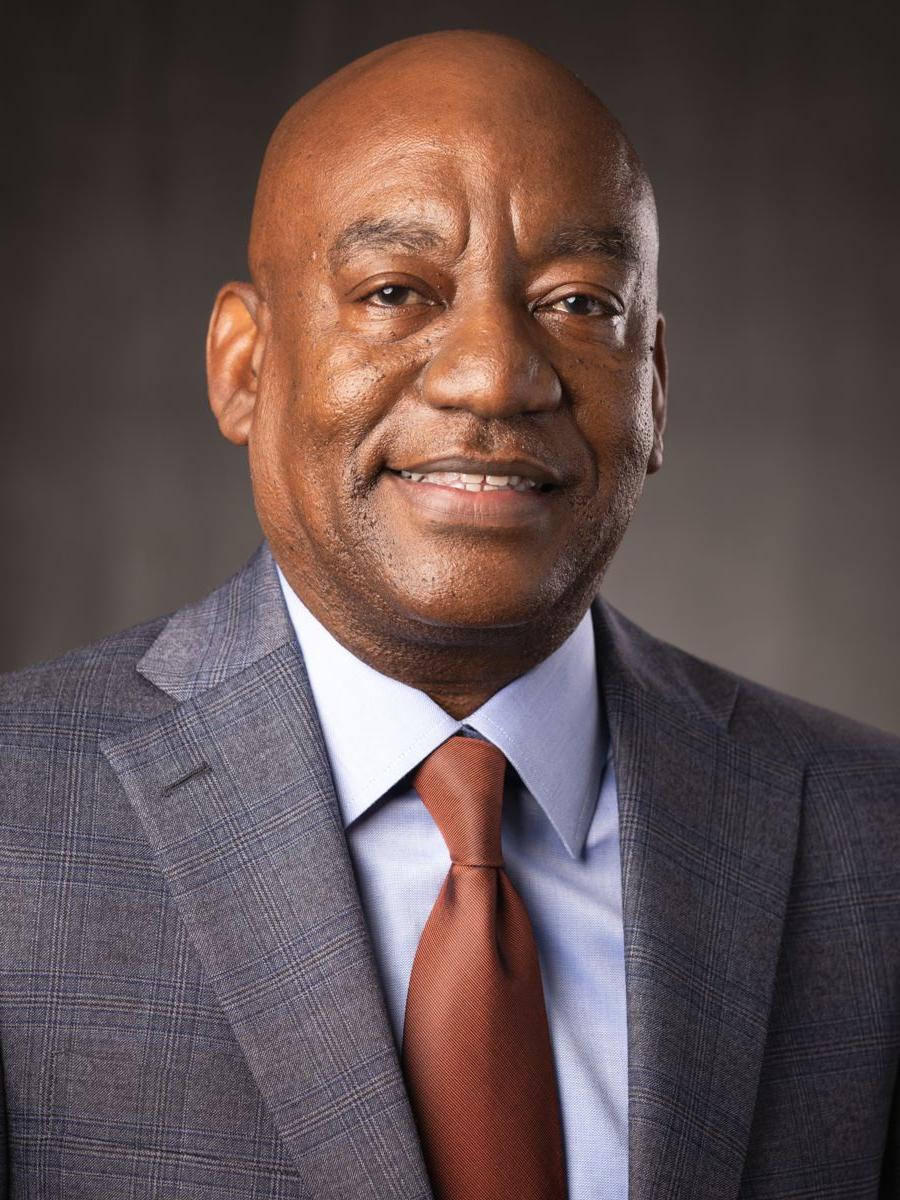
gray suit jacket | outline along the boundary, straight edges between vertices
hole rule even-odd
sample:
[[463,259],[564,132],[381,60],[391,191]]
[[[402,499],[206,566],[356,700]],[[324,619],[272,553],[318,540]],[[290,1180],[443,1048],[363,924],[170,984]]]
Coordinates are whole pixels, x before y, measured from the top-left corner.
[[[265,546],[242,572],[197,605],[0,681],[0,1006],[7,1186],[15,1200],[245,1200],[426,1200],[429,1187],[378,980],[308,683]],[[900,1197],[900,1112],[896,1098],[900,1033],[900,742],[740,679],[651,638],[599,600],[594,609],[603,697],[612,740],[620,807],[628,1013],[631,1200]]]

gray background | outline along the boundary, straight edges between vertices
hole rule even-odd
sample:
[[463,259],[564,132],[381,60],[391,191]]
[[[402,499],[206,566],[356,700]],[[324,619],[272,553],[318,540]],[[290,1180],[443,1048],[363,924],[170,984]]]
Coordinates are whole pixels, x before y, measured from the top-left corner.
[[242,453],[219,439],[206,406],[202,340],[214,291],[227,277],[245,277],[244,246],[256,172],[270,127],[295,96],[352,57],[396,37],[442,27],[481,27],[519,34],[567,63],[602,95],[629,128],[655,182],[662,215],[662,304],[668,316],[672,380],[666,466],[649,486],[604,590],[615,603],[659,635],[756,679],[887,728],[900,730],[900,676],[896,654],[899,409],[896,379],[898,171],[897,38],[891,6],[874,4],[464,3],[156,3],[40,5],[7,25],[4,217],[2,502],[4,573],[0,599],[0,669],[46,657],[199,596],[238,566],[258,540]]

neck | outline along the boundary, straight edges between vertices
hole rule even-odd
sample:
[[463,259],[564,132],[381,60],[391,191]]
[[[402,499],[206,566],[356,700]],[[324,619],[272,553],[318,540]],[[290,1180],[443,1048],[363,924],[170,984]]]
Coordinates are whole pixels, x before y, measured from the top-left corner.
[[512,626],[468,628],[442,627],[404,619],[373,623],[371,607],[365,620],[354,619],[355,613],[332,602],[321,603],[318,595],[294,588],[295,593],[312,614],[349,652],[375,670],[425,693],[452,717],[462,721],[487,701],[492,695],[551,655],[575,629],[590,601],[565,613],[557,607],[551,618]]
[[450,653],[405,654],[401,652],[364,657],[358,648],[347,646],[356,655],[381,672],[422,691],[455,719],[462,720],[469,716],[497,692],[550,655],[565,638],[561,636],[557,642],[543,645],[529,654],[461,653],[457,650]]

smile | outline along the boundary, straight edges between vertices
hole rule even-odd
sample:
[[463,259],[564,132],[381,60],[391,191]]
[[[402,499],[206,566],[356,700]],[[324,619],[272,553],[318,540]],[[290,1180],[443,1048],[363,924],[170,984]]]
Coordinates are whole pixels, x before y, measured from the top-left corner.
[[386,469],[383,477],[395,499],[412,518],[432,528],[456,528],[482,531],[547,531],[557,509],[557,500],[563,489],[550,479],[549,472],[526,463],[486,464],[482,471],[475,470],[477,463],[447,460]]
[[499,475],[466,473],[447,471],[438,471],[423,473],[401,470],[397,473],[403,478],[412,482],[447,487],[470,492],[492,492],[508,490],[523,492],[539,488],[538,482],[534,479],[518,475]]

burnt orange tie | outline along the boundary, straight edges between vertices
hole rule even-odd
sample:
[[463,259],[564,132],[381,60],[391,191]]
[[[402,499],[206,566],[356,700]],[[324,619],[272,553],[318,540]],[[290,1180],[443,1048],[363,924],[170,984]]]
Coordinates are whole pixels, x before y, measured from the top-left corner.
[[450,852],[451,867],[426,924],[415,955],[406,1003],[402,1057],[407,1083],[436,1200],[565,1200],[566,1182],[558,1101],[537,950],[526,908],[502,866],[501,825],[505,756],[489,742],[455,735],[437,749],[416,771],[412,782],[440,830]]

